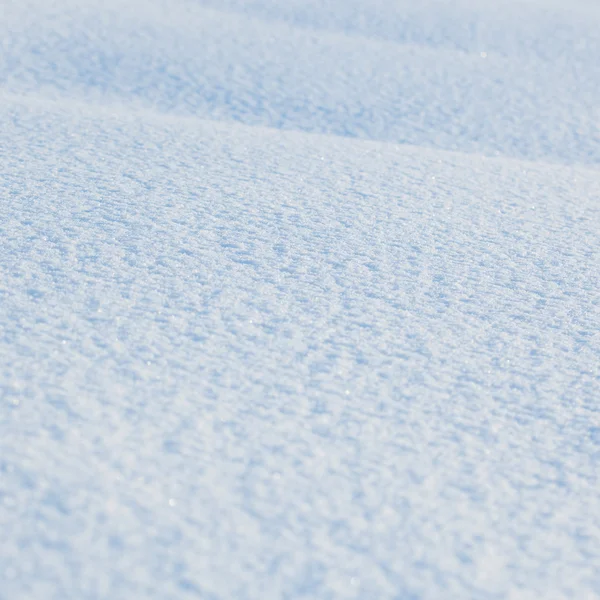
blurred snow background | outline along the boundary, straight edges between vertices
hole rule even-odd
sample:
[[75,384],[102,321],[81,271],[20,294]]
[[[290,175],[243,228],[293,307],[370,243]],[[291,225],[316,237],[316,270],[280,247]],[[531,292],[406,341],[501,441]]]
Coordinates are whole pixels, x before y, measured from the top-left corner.
[[524,0],[498,3],[385,0],[3,0],[0,17],[0,599],[358,598],[365,599],[595,598],[600,596],[600,9],[595,2]]

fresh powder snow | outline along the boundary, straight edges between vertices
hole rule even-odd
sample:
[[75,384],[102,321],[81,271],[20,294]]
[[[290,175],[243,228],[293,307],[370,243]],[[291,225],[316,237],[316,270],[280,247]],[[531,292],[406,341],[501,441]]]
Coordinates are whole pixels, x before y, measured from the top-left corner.
[[600,591],[600,4],[583,0],[456,0],[4,0],[0,16],[0,600],[261,599],[593,599]]

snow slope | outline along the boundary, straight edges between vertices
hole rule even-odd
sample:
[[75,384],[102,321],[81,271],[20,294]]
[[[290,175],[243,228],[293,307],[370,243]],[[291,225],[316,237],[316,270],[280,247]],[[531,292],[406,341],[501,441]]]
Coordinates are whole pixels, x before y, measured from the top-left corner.
[[600,597],[600,89],[599,8],[592,2],[436,3],[283,0],[13,1],[2,4],[0,82],[0,600],[174,598],[359,598],[370,599],[591,598]]

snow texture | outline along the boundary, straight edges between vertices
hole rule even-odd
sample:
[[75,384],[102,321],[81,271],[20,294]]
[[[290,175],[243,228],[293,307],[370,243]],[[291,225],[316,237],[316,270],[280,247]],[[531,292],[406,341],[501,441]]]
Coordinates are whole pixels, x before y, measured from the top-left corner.
[[600,591],[600,6],[585,1],[234,0],[3,0],[0,13],[0,600],[169,599],[593,599]]

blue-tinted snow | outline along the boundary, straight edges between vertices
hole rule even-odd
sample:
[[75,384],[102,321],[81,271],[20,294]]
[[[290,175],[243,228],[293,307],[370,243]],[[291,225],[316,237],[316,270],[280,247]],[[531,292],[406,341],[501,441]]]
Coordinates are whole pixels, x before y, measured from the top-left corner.
[[88,1],[15,0],[2,5],[0,76],[0,599],[359,598],[370,599],[593,598],[600,595],[600,273],[599,10],[593,2],[438,3],[256,0]]

